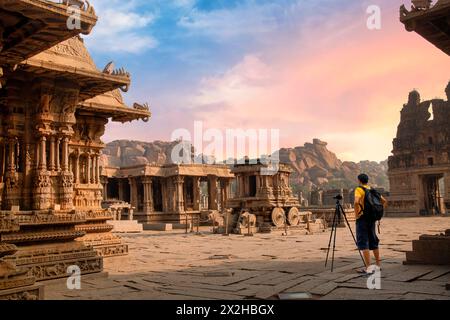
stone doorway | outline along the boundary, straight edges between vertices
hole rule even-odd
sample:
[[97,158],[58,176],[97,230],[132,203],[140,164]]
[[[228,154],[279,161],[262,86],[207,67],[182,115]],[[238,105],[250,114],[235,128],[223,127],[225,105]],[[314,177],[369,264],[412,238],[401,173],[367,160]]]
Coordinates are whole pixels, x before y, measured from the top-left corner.
[[444,176],[443,174],[434,174],[432,175],[427,175],[423,177],[424,195],[424,208],[421,213],[423,215],[436,215],[445,214],[446,210],[445,206],[444,197],[445,193]]

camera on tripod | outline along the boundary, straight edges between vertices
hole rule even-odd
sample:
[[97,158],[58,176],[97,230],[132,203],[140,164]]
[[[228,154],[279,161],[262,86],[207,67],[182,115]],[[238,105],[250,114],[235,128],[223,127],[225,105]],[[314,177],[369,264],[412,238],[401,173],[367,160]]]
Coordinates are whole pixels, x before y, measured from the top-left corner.
[[334,197],[333,198],[333,199],[341,201],[342,199],[343,201],[343,196],[340,194]]

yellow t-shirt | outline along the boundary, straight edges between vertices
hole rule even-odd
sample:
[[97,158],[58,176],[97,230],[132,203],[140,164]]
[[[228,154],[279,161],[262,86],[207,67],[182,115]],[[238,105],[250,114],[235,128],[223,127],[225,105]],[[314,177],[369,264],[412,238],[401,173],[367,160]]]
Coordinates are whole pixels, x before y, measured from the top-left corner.
[[[355,189],[355,215],[356,219],[359,219],[363,214],[364,207],[365,191],[360,186]],[[361,186],[364,187],[366,189],[370,189],[370,186],[366,185]],[[358,198],[359,200],[360,201],[356,202]]]

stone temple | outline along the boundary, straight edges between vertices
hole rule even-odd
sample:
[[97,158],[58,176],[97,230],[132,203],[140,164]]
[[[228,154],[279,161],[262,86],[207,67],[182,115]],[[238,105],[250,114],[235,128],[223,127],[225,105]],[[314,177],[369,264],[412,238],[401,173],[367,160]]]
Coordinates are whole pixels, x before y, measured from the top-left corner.
[[[445,89],[446,99],[436,99],[422,102],[419,92],[415,90],[410,93],[408,101],[404,106],[401,112],[401,119],[394,145],[393,155],[389,160],[389,176],[391,187],[390,208],[388,214],[416,215],[445,215],[450,209],[450,82]],[[410,11],[403,5],[400,9],[400,21],[404,24],[407,31],[417,33],[448,55],[450,55],[450,0],[439,0],[433,4],[431,0],[412,0],[412,5]],[[412,243],[413,250],[406,253],[406,264],[425,264],[450,265],[450,229],[439,235],[423,235]]]
[[391,190],[390,198],[389,213],[399,215],[435,215],[446,214],[450,208],[450,82],[445,90],[447,98],[422,101],[419,92],[415,90],[410,93],[408,101],[404,106],[401,112],[401,121],[398,127],[398,132],[393,144],[393,154],[389,159],[389,174]]
[[[67,276],[67,266],[78,265],[82,274],[101,272],[103,267],[103,256],[126,254],[128,249],[119,238],[111,233],[112,227],[105,222],[112,218],[109,212],[101,208],[102,197],[99,158],[103,145],[101,138],[105,131],[105,126],[109,120],[123,122],[141,119],[147,121],[151,115],[146,105],[135,104],[134,108],[129,108],[123,103],[120,91],[126,92],[130,85],[130,75],[122,69],[114,70],[111,63],[102,71],[97,69],[78,34],[89,34],[97,20],[94,9],[85,1],[64,1],[58,3],[36,0],[2,1],[0,3],[0,68],[1,72],[0,107],[0,259],[0,297],[16,299],[38,299],[42,293],[41,287],[35,286],[34,282]],[[80,28],[70,30],[67,26],[69,5],[80,6]]]

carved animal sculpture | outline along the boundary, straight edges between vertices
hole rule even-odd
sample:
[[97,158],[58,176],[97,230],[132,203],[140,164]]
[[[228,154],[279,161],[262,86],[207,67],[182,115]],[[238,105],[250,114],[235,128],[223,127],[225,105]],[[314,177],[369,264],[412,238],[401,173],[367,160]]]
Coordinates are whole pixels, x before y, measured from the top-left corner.
[[240,214],[238,221],[238,227],[244,228],[248,228],[248,227],[250,223],[250,227],[255,227],[256,225],[256,220],[257,222],[256,216],[246,211],[242,211]]
[[108,63],[105,67],[103,71],[103,73],[111,75],[113,72],[115,67],[113,62],[112,61]]
[[216,211],[213,211],[208,214],[208,221],[210,221],[212,222],[214,226],[218,226],[219,227],[224,226],[224,218],[220,213]]

